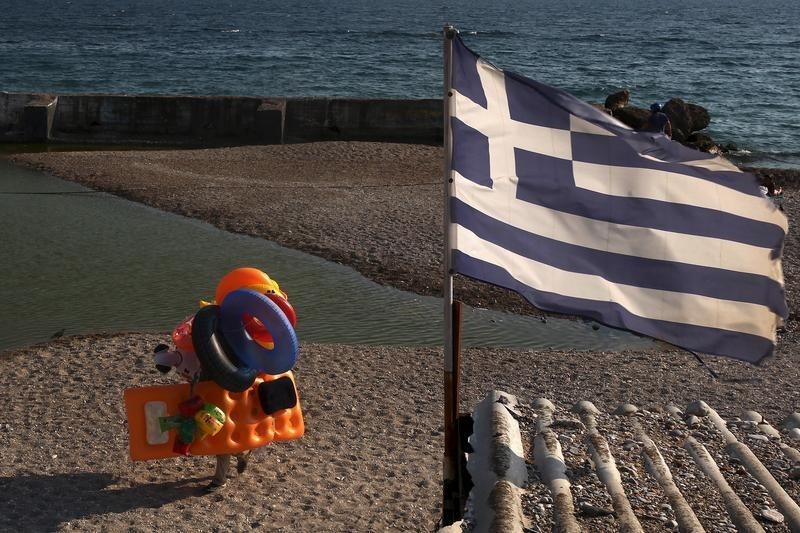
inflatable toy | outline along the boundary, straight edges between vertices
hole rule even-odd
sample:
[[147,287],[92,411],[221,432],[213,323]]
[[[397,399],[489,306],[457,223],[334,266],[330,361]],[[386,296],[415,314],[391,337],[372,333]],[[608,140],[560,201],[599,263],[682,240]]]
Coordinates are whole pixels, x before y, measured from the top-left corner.
[[169,416],[163,416],[158,418],[159,427],[162,433],[166,432],[172,429],[178,429],[178,433],[173,445],[173,453],[189,456],[191,445],[197,440],[201,440],[208,435],[216,435],[222,428],[226,419],[224,412],[213,404],[203,403],[201,398],[195,395],[179,404],[178,409],[180,414]]
[[[196,384],[194,392],[203,402],[217,406],[225,416],[225,422],[216,434],[210,434],[201,440],[195,439],[188,450],[191,455],[235,454],[266,445],[274,441],[286,441],[301,438],[304,433],[304,420],[292,372],[277,376],[259,375],[248,390],[237,393],[226,391],[212,381],[203,381]],[[179,384],[132,388],[124,391],[124,398],[128,422],[130,458],[135,461],[159,459],[182,455],[175,451],[175,441],[179,438],[176,431],[162,431],[159,419],[181,414],[180,405],[192,396],[190,384]]]
[[[261,346],[269,350],[274,349],[274,343],[272,337],[267,329],[258,319],[246,314],[243,317],[244,327],[248,334]],[[280,295],[273,293],[269,293],[265,295],[276,304],[281,310],[289,321],[291,326],[294,327],[297,321],[296,314],[292,306],[287,299]]]
[[234,392],[240,392],[245,390],[253,384],[257,373],[254,366],[242,366],[242,360],[230,346],[225,336],[220,329],[220,307],[216,305],[209,305],[199,310],[194,318],[192,326],[192,341],[195,351],[205,373],[214,381],[224,389]]
[[215,294],[215,300],[218,305],[221,305],[227,295],[232,291],[243,288],[250,288],[265,294],[272,293],[280,294],[285,298],[287,298],[275,281],[270,278],[267,274],[258,269],[250,267],[244,267],[235,269],[224,276],[218,284]]
[[199,381],[201,372],[201,365],[196,355],[193,350],[188,351],[181,349],[169,350],[167,346],[162,344],[156,347],[155,352],[154,361],[157,369],[166,374],[171,368],[175,368],[176,372],[189,382]]
[[[246,365],[268,374],[280,374],[293,368],[297,360],[298,344],[295,332],[285,314],[270,298],[251,289],[238,289],[228,293],[220,305],[223,336],[239,360]],[[254,317],[267,329],[274,341],[274,348],[270,351],[258,343],[248,334],[244,324],[248,317]]]
[[193,352],[194,350],[191,338],[191,329],[194,315],[191,315],[184,319],[181,323],[176,326],[171,335],[173,342],[178,350],[189,352]]

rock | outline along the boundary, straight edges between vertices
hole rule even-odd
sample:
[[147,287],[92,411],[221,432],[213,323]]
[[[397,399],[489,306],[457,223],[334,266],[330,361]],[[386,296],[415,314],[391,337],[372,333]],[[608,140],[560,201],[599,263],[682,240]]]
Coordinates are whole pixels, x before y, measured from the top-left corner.
[[774,509],[766,508],[761,511],[761,517],[770,522],[775,523],[783,523],[785,517],[781,513]]
[[615,415],[622,416],[626,416],[631,415],[637,412],[638,408],[634,405],[629,403],[623,403],[617,407],[613,413]]
[[635,441],[631,440],[626,440],[623,444],[623,449],[627,451],[630,451],[635,449],[638,448],[639,444]]
[[638,478],[639,476],[637,471],[633,468],[629,466],[621,464],[619,464],[617,469],[621,472],[626,472],[624,473],[628,474],[634,478]]
[[790,479],[796,480],[800,480],[800,465],[791,468],[788,475]]
[[769,438],[765,435],[759,434],[748,434],[747,436],[749,440],[757,441],[768,442]]
[[780,432],[768,423],[762,423],[757,425],[758,430],[765,435],[769,437],[776,438],[780,438]]
[[604,105],[596,103],[591,103],[592,107],[593,107],[599,111],[609,115],[613,115],[612,111],[604,106]]
[[800,427],[800,413],[794,412],[786,418],[783,424],[784,428],[789,430]]
[[582,414],[597,415],[601,412],[596,408],[592,402],[585,400],[581,400],[574,405],[572,411],[576,413]]
[[557,429],[562,429],[578,431],[584,431],[585,427],[583,423],[578,420],[566,419],[557,419],[553,421],[551,426],[554,430]]
[[713,154],[717,154],[721,152],[720,147],[715,143],[711,137],[703,133],[691,133],[688,137],[684,144],[689,147],[699,151]]
[[674,98],[665,103],[663,111],[670,118],[673,134],[673,139],[680,142],[685,142],[693,132],[703,129],[710,123],[710,117],[707,110],[701,106],[687,103],[680,99]]
[[686,425],[691,428],[692,428],[696,427],[699,423],[700,421],[698,417],[694,415],[690,415],[686,420]]
[[578,505],[579,510],[580,514],[590,517],[597,517],[614,515],[613,510],[593,505],[587,502],[582,501]]
[[533,406],[535,410],[544,410],[552,412],[555,411],[555,407],[549,399],[543,398],[538,398],[533,402]]
[[670,403],[666,408],[667,412],[671,415],[679,418],[683,416],[683,412],[680,409],[680,408],[675,405]]
[[774,460],[771,464],[771,466],[770,470],[781,471],[785,470],[789,470],[790,466],[788,462],[784,460],[778,459],[779,460]]
[[607,97],[605,101],[604,107],[610,111],[613,116],[616,110],[620,109],[628,105],[630,97],[630,92],[627,88],[620,91],[612,94]]
[[685,412],[690,415],[694,415],[700,417],[704,417],[709,415],[710,409],[708,405],[703,401],[696,401],[689,404],[686,409]]
[[743,413],[742,420],[755,422],[757,424],[763,423],[763,418],[761,414],[755,411],[748,410]]
[[630,127],[638,130],[643,128],[646,124],[650,114],[649,110],[640,108],[633,106],[625,106],[627,107],[620,108],[614,111],[614,117]]
[[691,131],[694,132],[704,129],[710,124],[710,115],[704,107],[690,103],[686,103],[691,120]]
[[687,104],[681,99],[672,98],[664,105],[663,112],[669,117],[672,129],[672,139],[681,142],[686,141],[692,132],[692,121]]
[[566,447],[571,444],[573,443],[574,439],[571,437],[567,435],[562,434],[557,437],[562,446],[562,447]]
[[789,431],[789,437],[794,440],[800,441],[800,428],[794,428],[790,430]]

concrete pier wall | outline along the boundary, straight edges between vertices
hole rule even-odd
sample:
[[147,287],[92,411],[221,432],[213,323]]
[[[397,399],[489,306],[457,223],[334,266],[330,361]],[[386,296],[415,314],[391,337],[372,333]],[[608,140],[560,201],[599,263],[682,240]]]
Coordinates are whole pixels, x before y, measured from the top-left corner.
[[209,146],[338,140],[437,143],[442,142],[442,106],[440,100],[387,100],[314,98],[204,97],[104,95],[89,94],[63,95],[0,92],[0,142],[20,142],[58,144],[145,144],[179,146]]

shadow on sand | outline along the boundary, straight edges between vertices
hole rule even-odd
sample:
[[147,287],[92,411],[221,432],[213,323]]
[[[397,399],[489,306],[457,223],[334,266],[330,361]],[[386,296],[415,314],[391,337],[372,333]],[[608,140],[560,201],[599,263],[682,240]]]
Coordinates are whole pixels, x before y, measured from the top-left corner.
[[51,475],[34,475],[22,474],[11,477],[0,477],[0,508],[4,509],[0,514],[0,531],[55,531],[63,523],[96,515],[125,512],[134,509],[149,507],[156,508],[168,503],[202,494],[202,487],[196,479],[138,485],[130,488],[105,489],[115,481],[114,475],[104,473],[70,473]]

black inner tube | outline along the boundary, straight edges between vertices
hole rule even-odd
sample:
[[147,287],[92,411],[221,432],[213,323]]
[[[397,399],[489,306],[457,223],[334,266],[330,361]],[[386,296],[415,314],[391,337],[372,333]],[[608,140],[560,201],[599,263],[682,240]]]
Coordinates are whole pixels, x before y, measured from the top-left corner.
[[257,370],[244,367],[228,345],[220,328],[220,307],[216,305],[209,305],[199,310],[195,315],[192,325],[192,339],[195,351],[202,367],[203,373],[223,388],[232,392],[242,392],[252,386],[257,375]]

